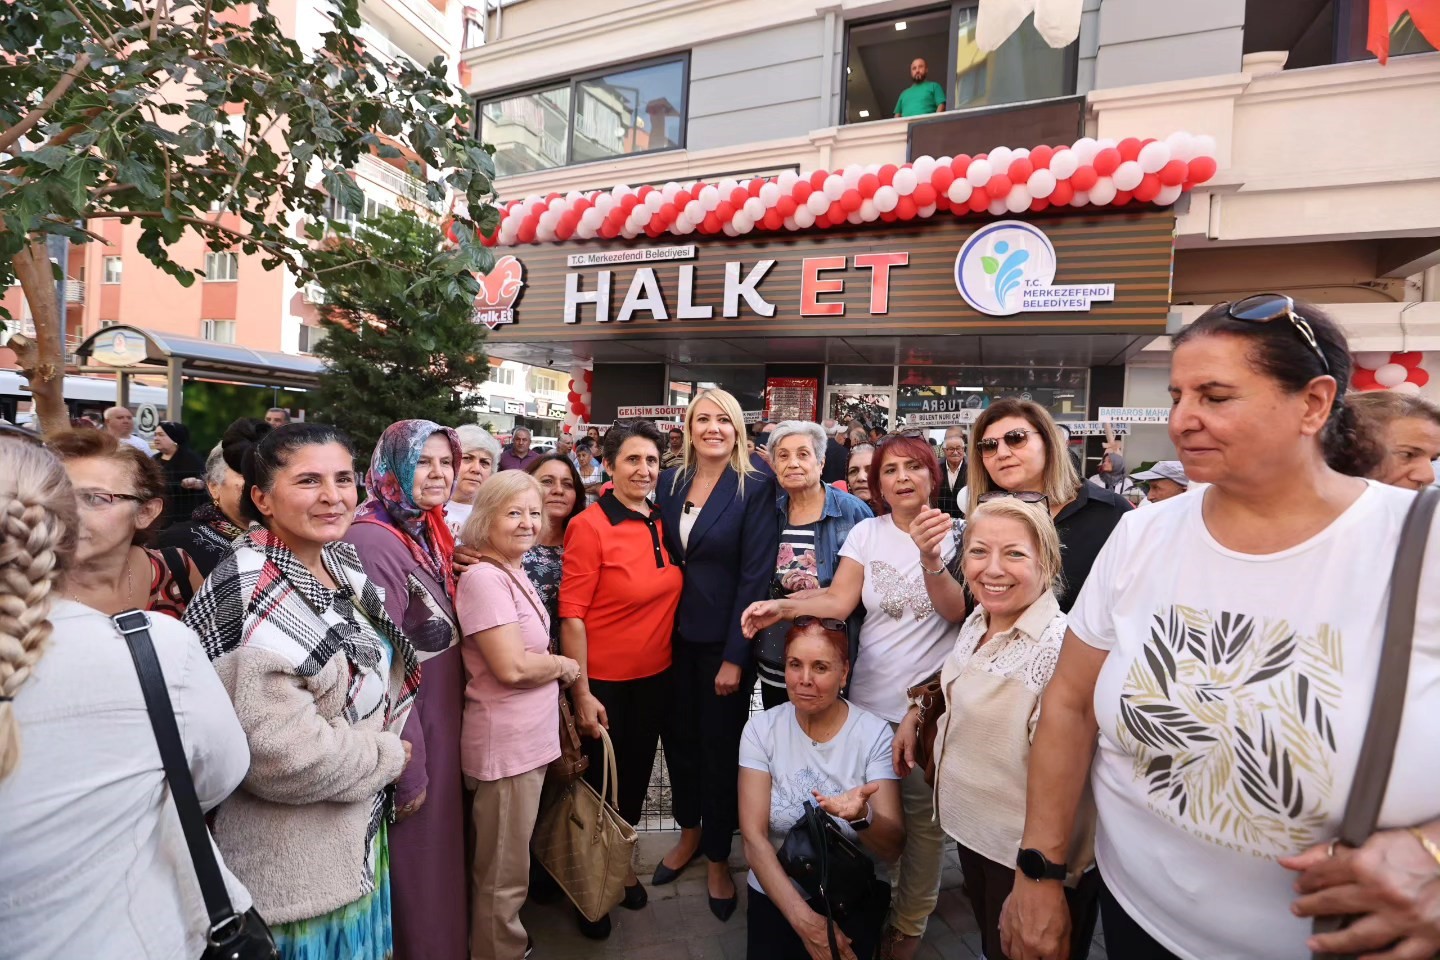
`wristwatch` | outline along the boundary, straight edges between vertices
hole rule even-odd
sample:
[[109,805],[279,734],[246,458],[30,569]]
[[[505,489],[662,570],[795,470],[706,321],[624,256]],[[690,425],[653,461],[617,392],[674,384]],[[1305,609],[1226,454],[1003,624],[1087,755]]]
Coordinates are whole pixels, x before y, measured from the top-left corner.
[[864,815],[860,819],[847,821],[850,827],[857,832],[867,829],[871,826],[870,818],[872,811],[867,800]]
[[1026,848],[1019,851],[1016,862],[1017,866],[1026,877],[1033,881],[1054,880],[1064,880],[1068,873],[1066,864],[1056,864],[1051,861],[1038,849]]

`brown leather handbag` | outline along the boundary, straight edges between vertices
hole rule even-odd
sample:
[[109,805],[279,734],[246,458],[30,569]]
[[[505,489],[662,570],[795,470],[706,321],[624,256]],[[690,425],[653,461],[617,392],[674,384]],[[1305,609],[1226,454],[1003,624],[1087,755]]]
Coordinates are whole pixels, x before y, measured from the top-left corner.
[[[561,755],[547,767],[547,780],[557,779],[564,782],[573,781],[587,770],[589,762],[582,749],[581,740],[568,693],[563,689],[558,691],[559,711],[559,736]],[[521,593],[527,598],[542,622],[548,622],[548,616],[535,601],[531,591],[525,589],[509,568],[492,557],[482,556],[479,560],[489,563],[503,571]]]
[[936,772],[936,756],[935,743],[938,731],[938,723],[946,708],[941,683],[941,675],[938,671],[922,683],[908,689],[907,696],[910,702],[918,707],[918,734],[915,749],[915,761],[923,770],[926,783],[933,786]]

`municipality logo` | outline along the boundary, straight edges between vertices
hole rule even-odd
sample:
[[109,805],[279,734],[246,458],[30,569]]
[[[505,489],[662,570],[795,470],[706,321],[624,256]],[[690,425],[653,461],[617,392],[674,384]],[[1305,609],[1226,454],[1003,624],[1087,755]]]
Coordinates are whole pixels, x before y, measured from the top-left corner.
[[1030,223],[1010,220],[991,224],[971,234],[957,255],[954,270],[956,286],[963,299],[978,312],[993,316],[1008,316],[1024,312],[1065,312],[1090,310],[1092,301],[1114,300],[1113,283],[1054,287],[1057,263],[1054,247],[1044,232]]

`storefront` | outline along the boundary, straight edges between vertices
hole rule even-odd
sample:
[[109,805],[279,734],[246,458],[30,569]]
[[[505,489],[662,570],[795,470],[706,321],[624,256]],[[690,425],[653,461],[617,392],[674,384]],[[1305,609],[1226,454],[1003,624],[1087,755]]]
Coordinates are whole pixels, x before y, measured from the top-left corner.
[[1024,396],[1045,405],[1060,421],[1093,421],[1100,406],[1123,403],[1125,363],[1168,327],[1174,220],[1171,210],[1147,208],[979,221],[942,215],[928,220],[763,235],[577,241],[506,248],[489,280],[503,279],[481,319],[493,327],[486,350],[495,356],[547,367],[566,367],[579,360],[593,365],[592,420],[611,420],[621,406],[674,404],[714,383],[738,395],[745,410],[763,410],[768,417],[857,418],[884,428],[965,422],[999,396]]

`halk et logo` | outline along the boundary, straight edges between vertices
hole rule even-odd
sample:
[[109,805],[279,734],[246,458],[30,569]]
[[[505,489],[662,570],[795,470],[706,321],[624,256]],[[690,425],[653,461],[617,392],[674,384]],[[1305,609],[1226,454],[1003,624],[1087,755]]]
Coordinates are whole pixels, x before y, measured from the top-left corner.
[[515,318],[513,306],[524,287],[523,266],[516,257],[507,255],[499,259],[489,273],[478,277],[480,288],[475,301],[475,320],[493,331],[500,325],[515,323]]
[[991,316],[1008,316],[1024,312],[1065,312],[1090,310],[1093,301],[1108,301],[1114,298],[1114,284],[1053,286],[1058,262],[1054,247],[1044,232],[1030,223],[1011,220],[990,224],[971,235],[958,253],[954,269],[956,286],[963,299],[976,310]]

